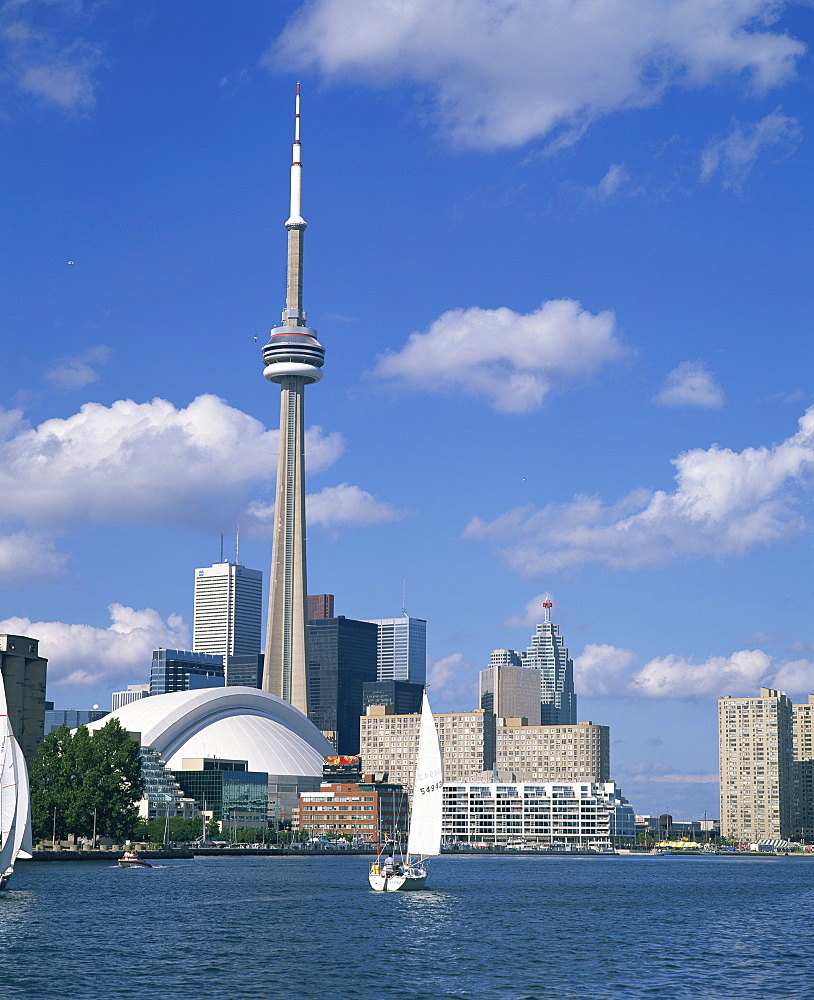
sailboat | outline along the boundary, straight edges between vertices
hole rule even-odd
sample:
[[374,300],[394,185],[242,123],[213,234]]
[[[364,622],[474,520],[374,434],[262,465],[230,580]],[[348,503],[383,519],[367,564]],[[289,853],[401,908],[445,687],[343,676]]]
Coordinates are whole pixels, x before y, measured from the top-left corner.
[[28,774],[25,759],[11,728],[2,676],[0,676],[0,890],[7,889],[17,857],[31,858],[32,845],[31,814]]
[[443,767],[439,740],[428,698],[424,692],[419,737],[419,745],[413,790],[412,806],[406,856],[397,865],[391,854],[380,854],[370,868],[369,883],[375,891],[410,890],[424,888],[427,876],[426,859],[440,854],[442,829]]

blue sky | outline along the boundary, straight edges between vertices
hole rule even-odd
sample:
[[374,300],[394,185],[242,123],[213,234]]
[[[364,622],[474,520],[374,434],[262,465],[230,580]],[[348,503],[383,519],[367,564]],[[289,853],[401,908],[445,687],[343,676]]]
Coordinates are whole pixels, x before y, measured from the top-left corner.
[[25,1],[0,5],[3,240],[0,475],[0,629],[37,635],[49,660],[49,695],[60,708],[109,704],[109,692],[146,679],[151,648],[190,642],[193,568],[218,560],[222,532],[230,556],[239,525],[241,562],[268,571],[279,392],[262,378],[260,348],[284,305],[285,228],[294,82],[302,81],[306,310],[327,352],[324,380],[307,392],[310,593],[334,592],[338,614],[367,619],[408,613],[427,619],[434,708],[473,708],[478,674],[493,648],[526,648],[545,593],[575,662],[580,718],[611,725],[614,776],[639,812],[718,816],[716,697],[775,685],[802,702],[814,685],[811,536],[814,427],[812,368],[812,4],[732,0],[516,0],[374,0],[220,4]]

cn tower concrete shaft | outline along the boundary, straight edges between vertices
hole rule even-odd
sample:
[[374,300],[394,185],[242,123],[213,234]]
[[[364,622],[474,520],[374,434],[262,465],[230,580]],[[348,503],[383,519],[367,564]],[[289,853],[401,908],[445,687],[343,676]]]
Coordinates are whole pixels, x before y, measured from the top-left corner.
[[305,714],[308,710],[307,664],[305,614],[307,585],[305,535],[304,432],[304,387],[321,379],[325,352],[317,340],[316,331],[306,326],[306,315],[302,307],[303,249],[306,224],[301,215],[301,173],[299,126],[300,92],[297,84],[295,134],[291,172],[291,213],[286,225],[288,236],[286,307],[282,315],[282,325],[271,329],[269,341],[263,348],[264,378],[281,385],[280,429],[268,615],[263,680],[263,689],[288,701]]

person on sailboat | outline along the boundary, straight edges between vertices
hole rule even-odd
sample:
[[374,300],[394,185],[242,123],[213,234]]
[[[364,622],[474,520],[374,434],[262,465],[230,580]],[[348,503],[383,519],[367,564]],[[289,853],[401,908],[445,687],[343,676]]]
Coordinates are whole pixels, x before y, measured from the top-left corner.
[[394,873],[394,860],[392,855],[388,855],[385,859],[384,866],[384,871],[385,877],[391,877]]

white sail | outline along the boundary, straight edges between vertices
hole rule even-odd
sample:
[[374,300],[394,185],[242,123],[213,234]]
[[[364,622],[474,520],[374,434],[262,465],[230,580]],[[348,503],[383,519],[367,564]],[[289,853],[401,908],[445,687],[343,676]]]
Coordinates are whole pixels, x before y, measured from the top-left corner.
[[439,855],[442,835],[443,767],[438,735],[426,692],[423,697],[418,756],[414,782],[410,829],[407,848],[407,854],[427,857]]
[[0,675],[0,846],[0,876],[13,865],[18,856],[31,857],[32,842],[29,781],[24,756],[13,734],[8,716],[5,689]]
[[15,855],[14,851],[16,834],[17,804],[17,788],[16,759],[13,747],[14,742],[8,724],[7,715],[1,719],[6,730],[4,739],[6,746],[4,765],[0,778],[0,841],[3,845],[0,849],[0,876],[14,863]]
[[12,736],[12,748],[15,758],[17,785],[14,842],[14,857],[28,858],[32,857],[32,833],[30,795],[28,773],[24,756],[17,740]]

